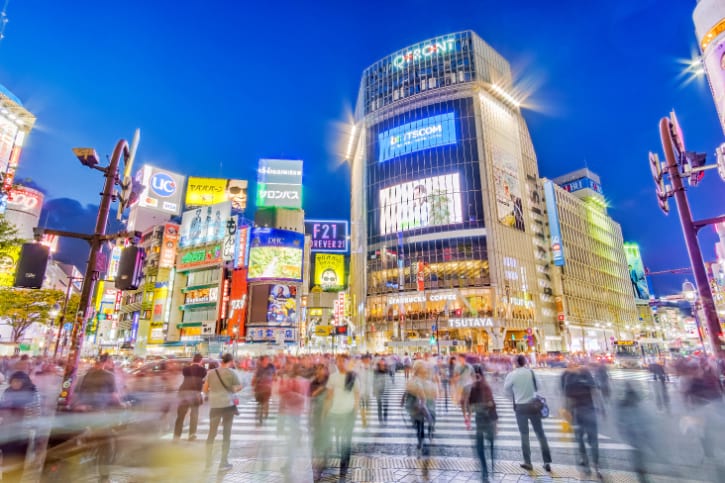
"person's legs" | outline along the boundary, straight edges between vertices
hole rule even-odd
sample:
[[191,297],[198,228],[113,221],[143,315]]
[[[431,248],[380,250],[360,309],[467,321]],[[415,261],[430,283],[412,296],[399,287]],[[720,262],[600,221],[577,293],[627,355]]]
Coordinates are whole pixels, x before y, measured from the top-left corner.
[[183,431],[183,427],[186,414],[189,409],[188,403],[182,398],[179,402],[177,409],[177,416],[175,421],[174,430],[174,438],[176,439],[180,438]]
[[528,423],[529,419],[527,415],[523,410],[517,410],[515,413],[517,425],[520,433],[521,439],[521,445],[523,458],[525,464],[531,464],[531,454],[529,436],[529,430]]
[[574,411],[574,419],[575,439],[578,445],[578,449],[579,457],[577,462],[580,466],[585,467],[587,471],[589,466],[588,458],[584,441],[585,427],[581,423],[577,411]]
[[415,422],[416,434],[418,443],[417,448],[420,449],[422,448],[423,440],[425,435],[424,430],[424,420],[422,419],[417,419],[413,422]]
[[351,457],[351,442],[355,418],[354,412],[339,416],[340,419],[338,427],[340,440],[340,477],[345,478],[348,470]]
[[549,464],[552,460],[550,450],[546,436],[543,429],[542,419],[540,414],[537,412],[530,415],[529,418],[531,421],[532,427],[536,435],[538,440],[541,447],[543,460],[545,464]]
[[484,439],[486,431],[485,424],[482,415],[476,414],[475,422],[476,426],[475,443],[475,450],[481,466],[482,478],[485,481],[488,477],[488,470],[486,461]]
[[232,427],[235,413],[233,407],[229,408],[225,408],[222,416],[223,436],[221,459],[220,466],[229,465],[228,456],[230,449]]
[[195,404],[190,407],[190,418],[189,435],[190,439],[196,438],[196,434],[198,425],[199,406]]
[[377,409],[378,419],[379,423],[383,423],[383,401],[384,397],[382,394],[378,395],[376,399],[377,401]]
[[213,407],[210,411],[210,416],[209,431],[206,442],[206,448],[207,456],[206,463],[207,467],[211,466],[214,441],[216,437],[218,428],[222,418],[222,410]]

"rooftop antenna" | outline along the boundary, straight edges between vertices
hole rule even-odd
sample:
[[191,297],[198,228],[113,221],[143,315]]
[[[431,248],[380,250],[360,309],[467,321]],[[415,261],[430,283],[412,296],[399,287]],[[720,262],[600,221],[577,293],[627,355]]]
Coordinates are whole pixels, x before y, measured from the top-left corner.
[[4,37],[4,33],[6,26],[8,22],[7,11],[9,0],[4,0],[4,3],[2,11],[0,13],[0,43]]

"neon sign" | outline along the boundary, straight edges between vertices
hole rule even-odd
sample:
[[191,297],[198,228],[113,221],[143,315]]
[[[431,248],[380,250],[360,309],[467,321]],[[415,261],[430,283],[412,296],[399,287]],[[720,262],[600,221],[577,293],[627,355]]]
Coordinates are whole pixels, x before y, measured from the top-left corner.
[[392,63],[396,68],[401,69],[411,63],[416,63],[423,59],[429,58],[452,52],[456,50],[455,39],[453,38],[447,38],[428,43],[409,50],[403,54],[399,54],[393,58]]

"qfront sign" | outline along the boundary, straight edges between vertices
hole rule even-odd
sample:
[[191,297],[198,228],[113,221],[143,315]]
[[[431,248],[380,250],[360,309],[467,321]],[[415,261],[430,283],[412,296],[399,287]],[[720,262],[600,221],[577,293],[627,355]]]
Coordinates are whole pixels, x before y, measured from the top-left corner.
[[426,42],[418,45],[404,52],[393,57],[392,63],[397,69],[402,69],[411,64],[415,64],[422,60],[435,57],[452,52],[456,50],[455,38],[446,38],[444,39],[437,39],[432,42]]

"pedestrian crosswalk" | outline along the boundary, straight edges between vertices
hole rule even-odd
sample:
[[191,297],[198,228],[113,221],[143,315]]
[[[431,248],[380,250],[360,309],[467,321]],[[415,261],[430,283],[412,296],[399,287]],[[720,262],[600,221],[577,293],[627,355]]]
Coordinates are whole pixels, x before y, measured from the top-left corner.
[[[645,382],[653,380],[653,376],[651,372],[641,369],[629,369],[613,368],[608,371],[609,379],[616,381],[641,381]],[[563,369],[555,368],[537,368],[535,371],[537,375],[559,377],[564,371]],[[670,379],[676,378],[671,374]]]
[[[379,423],[377,416],[377,406],[375,398],[371,398],[367,412],[367,425],[363,427],[361,416],[357,418],[353,435],[353,448],[363,446],[368,449],[373,445],[376,453],[399,452],[401,445],[408,445],[413,448],[417,445],[415,430],[400,403],[404,390],[404,381],[398,380],[387,392],[389,412],[387,423]],[[270,403],[269,418],[260,426],[256,425],[256,402],[252,399],[242,402],[239,407],[239,415],[235,418],[231,438],[235,445],[251,445],[281,442],[286,441],[277,426],[278,397],[273,397]],[[475,424],[472,430],[467,430],[460,408],[449,400],[446,408],[446,400],[441,396],[437,401],[435,430],[430,445],[451,450],[457,449],[464,454],[471,451],[475,434]],[[495,444],[497,448],[520,448],[520,437],[515,418],[512,401],[500,396],[495,396],[499,416]],[[543,426],[551,449],[576,449],[577,445],[572,433],[564,430],[563,420],[553,414],[550,418],[544,419]],[[599,440],[600,450],[627,451],[632,448],[600,433]],[[197,433],[200,440],[205,438],[209,428],[207,406],[201,408],[200,420]],[[535,452],[539,444],[535,436],[530,430],[531,445]],[[307,428],[307,419],[304,415],[299,422],[302,428]]]

